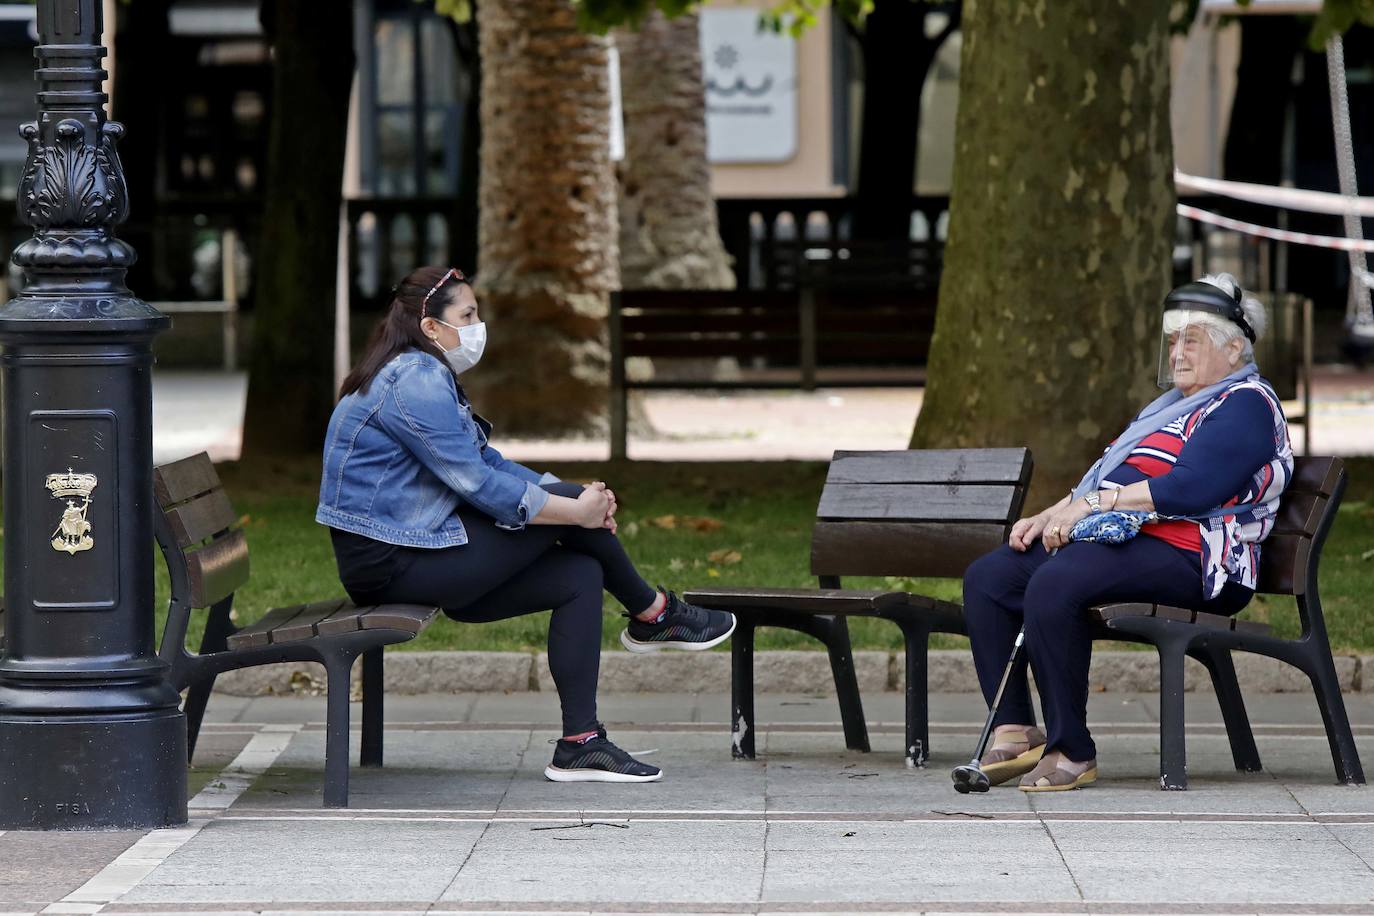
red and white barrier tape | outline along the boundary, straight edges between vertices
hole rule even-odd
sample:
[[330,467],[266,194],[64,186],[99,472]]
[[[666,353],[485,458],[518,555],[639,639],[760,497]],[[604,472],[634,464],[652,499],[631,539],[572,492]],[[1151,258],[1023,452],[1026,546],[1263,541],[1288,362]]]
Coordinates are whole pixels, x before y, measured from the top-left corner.
[[1177,204],[1177,213],[1187,218],[1250,235],[1285,242],[1348,251],[1374,252],[1374,240],[1359,240],[1275,229],[1226,217],[1185,204]]
[[1374,197],[1348,197],[1342,194],[1194,176],[1175,170],[1174,177],[1176,188],[1181,192],[1209,194],[1287,209],[1341,215],[1352,211],[1361,216],[1374,217]]

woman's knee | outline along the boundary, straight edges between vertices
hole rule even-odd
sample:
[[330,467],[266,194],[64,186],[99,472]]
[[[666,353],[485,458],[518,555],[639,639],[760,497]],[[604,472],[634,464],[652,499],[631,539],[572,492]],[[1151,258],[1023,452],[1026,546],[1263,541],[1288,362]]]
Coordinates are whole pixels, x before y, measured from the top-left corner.
[[1081,615],[1092,602],[1092,595],[1096,589],[1092,569],[1083,566],[1060,561],[1047,563],[1035,572],[1030,579],[1025,592],[1025,614],[1027,625],[1059,622]]
[[599,597],[604,587],[604,573],[600,563],[594,557],[569,551],[563,565],[568,584],[576,596],[594,594]]

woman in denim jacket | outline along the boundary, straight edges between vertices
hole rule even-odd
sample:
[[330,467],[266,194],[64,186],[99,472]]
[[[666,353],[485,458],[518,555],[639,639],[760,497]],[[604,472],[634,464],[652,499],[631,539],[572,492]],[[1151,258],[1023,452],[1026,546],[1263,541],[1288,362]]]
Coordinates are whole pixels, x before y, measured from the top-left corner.
[[426,266],[411,273],[396,288],[387,314],[372,336],[361,360],[344,381],[328,428],[317,522],[329,526],[342,582],[355,604],[414,603],[441,606],[449,617],[464,622],[487,622],[552,609],[548,642],[549,667],[560,696],[564,733],[544,774],[554,781],[644,782],[660,779],[661,770],[637,761],[609,741],[596,715],[596,687],[600,654],[603,588],[625,607],[630,621],[620,640],[633,653],[670,648],[705,650],[726,640],[736,625],[731,614],[698,608],[644,583],[616,537],[616,497],[601,481],[582,488],[508,460],[486,442],[492,425],[474,413],[457,378],[480,360],[487,334],[471,287],[460,271]]

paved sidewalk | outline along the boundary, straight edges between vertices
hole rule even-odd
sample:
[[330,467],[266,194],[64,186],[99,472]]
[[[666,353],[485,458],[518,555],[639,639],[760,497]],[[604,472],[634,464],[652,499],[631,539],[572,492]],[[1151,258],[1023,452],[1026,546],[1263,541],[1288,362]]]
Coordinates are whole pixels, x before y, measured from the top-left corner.
[[[1157,701],[1153,695],[1097,693],[1089,702],[1104,776],[1099,785],[1070,794],[1029,796],[1004,786],[984,796],[959,796],[951,790],[947,771],[967,756],[983,711],[976,695],[938,695],[932,699],[934,758],[924,771],[902,767],[900,696],[865,696],[874,748],[870,755],[844,751],[833,700],[801,695],[760,696],[760,759],[730,761],[726,696],[607,695],[601,708],[613,738],[665,768],[663,782],[637,786],[552,784],[542,778],[558,713],[553,698],[539,693],[388,697],[387,768],[353,771],[352,809],[320,809],[324,699],[214,697],[193,780],[192,822],[185,828],[141,834],[0,834],[0,913],[462,912],[769,913],[1035,912],[1048,913],[1374,913],[1374,793],[1333,784],[1327,746],[1310,696],[1265,696],[1251,702],[1265,773],[1236,774],[1210,697],[1189,699],[1191,792],[1166,794],[1157,789]],[[1374,697],[1347,697],[1366,761],[1374,758]]]

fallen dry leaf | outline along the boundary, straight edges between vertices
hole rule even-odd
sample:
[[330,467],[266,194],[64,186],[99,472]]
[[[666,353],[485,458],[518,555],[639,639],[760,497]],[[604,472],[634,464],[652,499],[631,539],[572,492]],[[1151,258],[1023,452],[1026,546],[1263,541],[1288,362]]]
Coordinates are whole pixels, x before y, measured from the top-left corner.
[[720,572],[714,568],[708,568],[707,573],[708,577],[714,578],[718,578],[720,576]]
[[709,517],[686,516],[682,520],[685,525],[696,531],[706,533],[717,531],[724,527],[724,523],[717,519]]
[[738,564],[742,561],[742,555],[739,551],[730,549],[719,549],[708,554],[708,560],[713,563],[717,563],[726,566]]
[[670,514],[650,519],[647,524],[666,529],[675,529],[677,526],[677,519],[676,515]]

